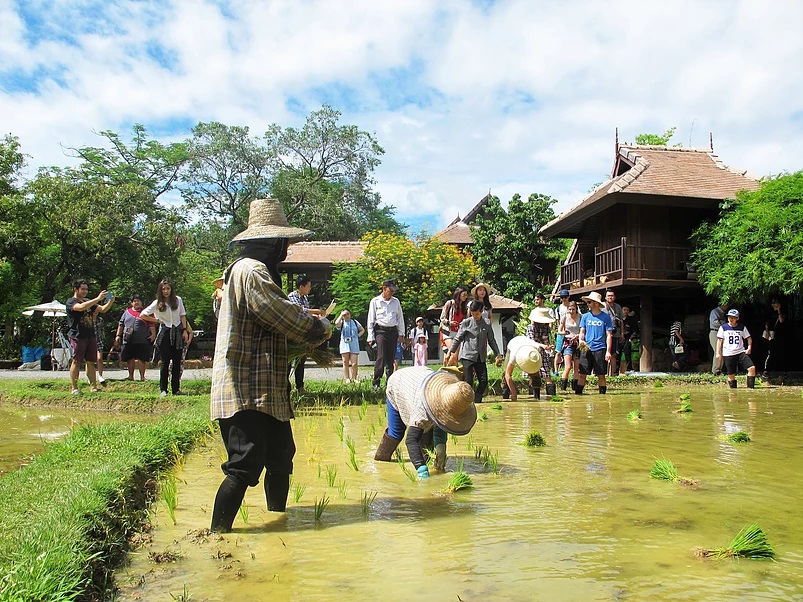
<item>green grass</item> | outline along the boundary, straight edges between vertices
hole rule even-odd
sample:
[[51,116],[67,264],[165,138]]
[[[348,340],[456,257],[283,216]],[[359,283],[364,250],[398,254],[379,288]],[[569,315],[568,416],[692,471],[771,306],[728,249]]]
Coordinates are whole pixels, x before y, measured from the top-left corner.
[[730,543],[726,548],[707,550],[702,549],[695,551],[698,557],[715,559],[741,557],[746,558],[759,559],[774,558],[775,554],[774,550],[771,545],[767,540],[766,535],[760,527],[756,524],[752,524],[743,528]]

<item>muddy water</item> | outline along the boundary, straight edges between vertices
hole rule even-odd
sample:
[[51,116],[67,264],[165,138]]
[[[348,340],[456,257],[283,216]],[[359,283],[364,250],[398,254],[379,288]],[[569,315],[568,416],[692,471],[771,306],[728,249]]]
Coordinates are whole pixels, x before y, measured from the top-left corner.
[[[294,481],[306,489],[297,503],[291,494],[287,515],[265,512],[262,487],[250,489],[246,498],[247,517],[237,517],[234,532],[220,537],[200,532],[209,525],[213,496],[220,481],[221,446],[217,442],[189,456],[182,471],[174,527],[162,502],[155,507],[153,541],[132,555],[130,564],[116,574],[123,600],[168,600],[186,591],[196,600],[653,600],[803,600],[803,485],[799,472],[803,462],[803,401],[799,390],[763,389],[733,393],[711,388],[692,391],[692,414],[676,414],[678,391],[661,390],[571,398],[565,403],[506,403],[501,411],[482,404],[487,420],[478,423],[470,436],[449,441],[448,471],[453,471],[459,458],[475,486],[450,496],[441,494],[449,475],[411,483],[397,464],[375,463],[372,457],[385,420],[382,408],[332,410],[320,415],[299,417],[294,424],[298,449]],[[696,547],[724,547],[741,528],[755,520],[765,530],[778,555],[778,561],[699,561],[692,555]],[[671,459],[681,475],[702,481],[697,490],[648,478],[655,457]],[[495,474],[474,457],[478,445],[498,452],[499,472]],[[355,441],[359,472],[348,466],[349,451],[336,432],[342,416],[344,435]],[[533,449],[521,445],[528,431],[540,431],[549,445]],[[750,432],[752,443],[729,444],[719,437],[739,430]],[[314,517],[314,504],[326,495],[331,501],[318,521]],[[174,554],[175,562],[154,563],[148,552]],[[364,491],[378,494],[366,514],[360,504]],[[644,419],[634,424],[625,418],[629,410],[641,407]],[[337,467],[334,487],[327,484],[327,465]]]

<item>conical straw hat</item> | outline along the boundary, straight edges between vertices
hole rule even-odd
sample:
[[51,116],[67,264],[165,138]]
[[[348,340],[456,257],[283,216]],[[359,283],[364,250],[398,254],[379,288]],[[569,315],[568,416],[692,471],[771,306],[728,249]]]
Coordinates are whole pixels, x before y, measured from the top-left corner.
[[450,434],[457,435],[465,435],[470,431],[477,419],[477,412],[474,403],[474,391],[470,384],[457,378],[454,374],[439,369],[426,381],[423,398],[424,408],[429,418],[440,428]]
[[248,228],[234,237],[233,241],[251,240],[269,238],[287,238],[294,241],[310,236],[313,232],[300,228],[290,226],[280,202],[275,199],[258,199],[251,202],[249,214]]
[[524,372],[528,374],[534,374],[538,372],[542,365],[542,355],[540,349],[534,345],[524,345],[516,351],[515,361],[519,368]]

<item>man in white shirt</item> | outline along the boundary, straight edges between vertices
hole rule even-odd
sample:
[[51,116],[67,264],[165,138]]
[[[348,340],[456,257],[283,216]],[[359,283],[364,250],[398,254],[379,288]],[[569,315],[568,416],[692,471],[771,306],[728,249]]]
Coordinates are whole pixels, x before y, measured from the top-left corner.
[[[752,349],[752,338],[746,327],[738,324],[740,315],[738,310],[732,309],[727,312],[727,324],[722,324],[717,333],[717,347],[716,360],[722,359],[727,374],[730,388],[737,388],[736,375],[739,367],[747,371],[747,388],[754,388],[756,370],[750,356]],[[744,346],[744,340],[747,340],[747,347]]]
[[376,346],[377,353],[374,367],[373,386],[374,391],[379,390],[383,370],[385,370],[388,377],[394,372],[394,360],[397,344],[403,342],[405,333],[405,325],[401,305],[397,298],[393,295],[397,290],[396,281],[389,279],[382,282],[382,292],[370,301],[367,322],[367,343],[372,346]]

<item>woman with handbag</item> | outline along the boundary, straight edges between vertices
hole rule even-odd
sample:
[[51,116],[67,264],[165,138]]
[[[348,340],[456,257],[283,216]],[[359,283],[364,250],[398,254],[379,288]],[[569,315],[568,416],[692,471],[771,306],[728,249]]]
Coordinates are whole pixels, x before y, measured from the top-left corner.
[[115,347],[121,347],[121,361],[127,364],[129,375],[128,380],[133,381],[135,366],[139,369],[140,380],[144,382],[147,363],[151,356],[151,350],[149,342],[155,340],[155,329],[139,317],[144,305],[139,295],[135,294],[131,298],[130,307],[122,315],[119,321],[114,342]]
[[670,329],[669,348],[672,359],[672,371],[682,371],[685,367],[686,347],[682,332],[682,323],[679,317],[676,317]]
[[161,358],[160,381],[161,397],[167,396],[168,379],[170,381],[172,395],[185,395],[180,390],[182,351],[189,342],[189,335],[187,323],[185,306],[181,297],[177,296],[171,282],[167,280],[162,280],[157,288],[156,299],[142,311],[140,317],[151,323],[161,323],[155,342]]
[[443,307],[440,318],[441,331],[440,329],[441,348],[444,354],[444,365],[449,365],[456,366],[458,354],[452,354],[453,359],[447,362],[446,355],[451,347],[452,342],[458,331],[461,323],[468,315],[467,305],[468,291],[460,285],[454,291],[453,297],[446,302]]

